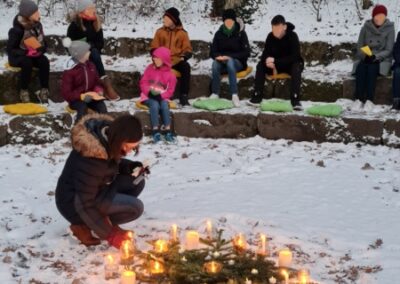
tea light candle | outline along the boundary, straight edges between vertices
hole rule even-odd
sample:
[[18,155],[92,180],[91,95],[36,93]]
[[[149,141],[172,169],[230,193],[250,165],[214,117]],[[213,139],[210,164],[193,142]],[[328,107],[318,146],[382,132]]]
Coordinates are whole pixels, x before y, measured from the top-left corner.
[[292,252],[287,248],[286,248],[279,251],[279,259],[278,263],[279,267],[290,267],[292,260]]
[[165,240],[159,239],[161,240],[157,240],[154,244],[154,250],[159,253],[163,253],[168,252],[168,242]]
[[118,277],[118,273],[119,269],[118,263],[117,263],[112,255],[108,255],[104,258],[104,262],[105,278],[106,280],[113,279]]
[[121,265],[129,265],[133,264],[134,260],[134,248],[132,240],[126,240],[122,242],[120,250],[120,261]]
[[136,273],[132,271],[126,270],[125,272],[124,270],[121,276],[121,284],[136,284]]
[[308,270],[306,269],[300,269],[298,272],[298,280],[299,284],[306,284],[310,283],[310,274]]
[[170,241],[173,242],[179,242],[178,233],[178,226],[175,224],[174,223],[171,227],[170,236]]
[[152,260],[150,263],[150,273],[154,275],[156,275],[164,273],[164,265],[160,262],[156,260]]
[[218,273],[222,270],[222,266],[223,267],[221,263],[214,261],[209,261],[211,262],[206,262],[204,265],[205,270],[207,273],[214,274]]
[[207,237],[210,239],[214,238],[213,237],[213,228],[211,220],[207,220],[206,225],[206,229]]
[[189,250],[197,249],[199,245],[199,238],[200,240],[199,233],[196,231],[188,231],[186,234],[186,249]]
[[239,234],[233,239],[233,243],[234,247],[238,250],[245,250],[247,246],[246,239],[243,234]]
[[283,269],[282,271],[281,269],[281,274],[284,278],[285,284],[289,284],[289,274],[287,270]]
[[265,234],[260,234],[260,238],[258,248],[257,254],[261,255],[262,256],[268,255],[267,254],[267,239]]

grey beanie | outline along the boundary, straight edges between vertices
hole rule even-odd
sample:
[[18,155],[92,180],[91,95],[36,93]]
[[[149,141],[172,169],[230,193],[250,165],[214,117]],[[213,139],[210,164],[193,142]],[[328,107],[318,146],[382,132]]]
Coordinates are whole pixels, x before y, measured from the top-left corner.
[[19,9],[19,14],[24,17],[28,18],[32,15],[37,11],[38,11],[38,5],[34,2],[30,0],[23,0],[20,2]]
[[77,3],[77,11],[80,12],[84,11],[87,8],[92,5],[94,5],[93,1],[91,0],[78,0]]
[[78,61],[82,59],[90,50],[90,46],[87,42],[79,40],[73,41],[72,42],[70,38],[65,38],[64,40],[63,38],[63,43],[64,47],[68,48],[68,50],[70,54],[74,59]]

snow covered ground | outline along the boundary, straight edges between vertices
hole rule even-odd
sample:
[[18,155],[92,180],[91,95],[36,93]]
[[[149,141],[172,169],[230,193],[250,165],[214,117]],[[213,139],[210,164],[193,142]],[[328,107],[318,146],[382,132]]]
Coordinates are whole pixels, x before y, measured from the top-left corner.
[[[229,140],[191,139],[179,137],[179,146],[153,145],[145,142],[138,159],[150,158],[155,164],[145,190],[141,197],[145,205],[145,213],[139,220],[124,226],[137,232],[140,247],[145,249],[145,240],[166,237],[171,224],[176,223],[183,229],[191,228],[203,231],[205,227],[205,220],[209,218],[230,236],[240,232],[245,233],[252,244],[257,233],[266,233],[271,238],[270,246],[273,251],[288,245],[295,251],[295,267],[306,267],[310,269],[313,277],[323,283],[351,283],[350,278],[356,278],[355,283],[369,284],[376,283],[383,284],[396,283],[400,269],[400,245],[398,241],[400,226],[398,214],[400,206],[399,150],[381,147],[333,144],[293,143],[285,141],[268,141],[258,137],[244,140]],[[104,245],[91,250],[81,246],[67,232],[68,225],[56,210],[54,199],[55,186],[70,148],[69,142],[65,140],[53,144],[38,146],[5,146],[0,149],[0,180],[2,191],[0,214],[0,278],[2,283],[69,283],[78,279],[83,283],[120,283],[103,280],[102,255],[115,250]]]

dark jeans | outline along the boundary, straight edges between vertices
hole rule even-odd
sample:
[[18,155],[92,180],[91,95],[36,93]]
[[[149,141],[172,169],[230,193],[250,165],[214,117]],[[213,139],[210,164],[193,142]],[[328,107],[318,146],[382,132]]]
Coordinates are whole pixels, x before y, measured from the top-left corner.
[[87,114],[88,108],[92,109],[93,110],[98,113],[107,113],[107,109],[105,104],[104,101],[96,101],[94,100],[89,103],[85,103],[84,101],[76,101],[72,102],[69,104],[70,108],[77,111],[76,123],[77,122],[83,117],[83,116]]
[[356,75],[356,81],[355,100],[359,100],[364,103],[368,100],[373,101],[374,99],[374,93],[375,93],[377,77],[379,76],[379,63],[375,63],[369,64],[364,62],[360,62],[357,67],[355,77]]
[[95,48],[93,48],[91,49],[90,58],[89,56],[90,61],[94,63],[96,67],[96,69],[100,77],[101,78],[106,75],[104,66],[102,61],[101,54],[99,50]]
[[[111,188],[117,192],[111,204],[106,211],[101,213],[109,217],[112,224],[116,225],[121,224],[128,223],[139,218],[142,214],[144,210],[144,206],[141,200],[138,199],[138,197],[144,189],[145,181],[141,181],[138,185],[133,185],[134,178],[130,175],[118,175],[110,186]],[[97,207],[101,208],[101,205]]]
[[159,119],[159,115],[161,115],[163,124],[165,126],[170,126],[171,124],[169,105],[168,101],[164,100],[158,101],[151,98],[150,98],[142,103],[148,106],[150,114],[151,125],[153,129],[157,128],[160,126]]
[[185,61],[181,61],[171,68],[181,73],[180,84],[180,93],[179,91],[180,96],[189,94],[190,87],[191,73],[191,67],[189,63]]
[[[290,92],[291,100],[300,98],[301,82],[301,75],[304,68],[304,63],[299,61],[292,64],[288,66],[281,68],[282,69],[277,71],[280,73],[288,73],[291,77],[291,87]],[[260,61],[257,65],[255,81],[255,92],[263,98],[264,92],[264,87],[266,80],[266,75],[272,75],[273,71],[272,69],[267,67],[264,61]]]
[[396,67],[393,72],[393,98],[395,98],[400,99],[400,66],[398,67]]
[[32,57],[22,56],[16,60],[9,63],[13,66],[21,68],[20,79],[20,86],[22,90],[27,90],[31,81],[32,73],[34,67],[38,68],[40,84],[41,88],[49,88],[49,78],[50,66],[48,58],[43,54],[38,57]]
[[238,94],[237,77],[237,72],[243,70],[243,64],[238,60],[231,57],[228,61],[224,62],[214,60],[212,66],[212,75],[211,90],[213,94],[219,95],[220,91],[221,79],[221,74],[228,74],[229,82],[229,87],[231,95]]

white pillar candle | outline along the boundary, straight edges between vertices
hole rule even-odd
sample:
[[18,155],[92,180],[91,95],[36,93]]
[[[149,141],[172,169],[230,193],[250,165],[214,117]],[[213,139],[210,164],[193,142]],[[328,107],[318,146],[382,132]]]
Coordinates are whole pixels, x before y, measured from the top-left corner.
[[286,248],[279,251],[279,259],[278,263],[279,267],[290,267],[292,260],[292,252],[287,248]]
[[211,239],[213,238],[213,228],[211,220],[207,220],[206,226],[206,230],[207,236],[210,240]]
[[121,284],[136,284],[136,276],[135,272],[127,270],[125,272],[124,270],[121,276]]
[[117,262],[113,256],[113,255],[108,254],[110,255],[105,256],[104,261],[105,280],[114,279],[118,277],[119,267],[119,266]]
[[179,241],[178,234],[178,226],[175,224],[174,223],[171,227],[170,236],[170,241],[173,242],[177,242]]
[[186,249],[189,250],[197,249],[199,245],[199,238],[200,240],[199,233],[196,231],[190,231],[186,232]]

